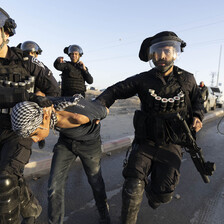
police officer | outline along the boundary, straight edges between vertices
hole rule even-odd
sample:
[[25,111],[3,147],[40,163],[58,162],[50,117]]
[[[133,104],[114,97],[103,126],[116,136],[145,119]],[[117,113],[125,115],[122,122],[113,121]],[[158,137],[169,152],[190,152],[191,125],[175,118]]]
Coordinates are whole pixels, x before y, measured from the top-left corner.
[[19,137],[12,131],[10,118],[11,108],[17,103],[26,100],[34,101],[43,107],[49,106],[53,103],[45,97],[38,96],[33,93],[35,87],[37,87],[47,95],[58,96],[60,93],[57,83],[50,70],[45,67],[37,60],[30,56],[23,54],[23,51],[15,47],[6,46],[9,41],[9,37],[15,35],[16,24],[14,20],[0,7],[0,119],[1,123],[0,132],[0,212],[0,224],[20,224],[20,214],[23,219],[22,223],[30,224],[34,223],[36,218],[40,215],[42,209],[37,200],[27,186],[24,179],[23,174],[25,164],[28,163],[31,153],[32,140],[29,138],[23,138]]
[[69,47],[65,47],[64,49],[64,53],[69,55],[68,56],[70,57],[71,61],[72,62],[64,61],[63,57],[59,57],[55,60],[54,65],[54,66],[57,70],[62,71],[61,78],[62,76],[61,91],[61,95],[64,96],[71,96],[75,94],[82,94],[85,98],[85,94],[86,88],[85,83],[86,81],[89,85],[93,83],[93,78],[89,72],[88,69],[80,59],[83,55],[83,51],[81,47],[77,45],[70,45]]
[[24,52],[30,55],[35,58],[37,58],[39,54],[40,56],[42,52],[42,50],[38,44],[36,42],[32,41],[25,41],[25,42],[18,44],[18,46],[17,47],[21,49]]
[[141,46],[139,54],[140,59],[146,62],[150,61],[153,66],[151,70],[135,75],[108,88],[96,99],[109,108],[114,103],[116,99],[123,99],[131,97],[138,94],[141,102],[141,110],[136,111],[134,116],[135,138],[132,145],[132,150],[128,159],[128,162],[123,171],[123,175],[125,179],[122,194],[122,211],[121,216],[122,220],[122,224],[135,224],[145,188],[149,206],[155,209],[163,203],[167,203],[171,201],[174,190],[179,180],[181,159],[182,155],[181,148],[183,133],[180,128],[175,117],[178,111],[187,121],[189,125],[191,123],[194,130],[199,131],[202,126],[203,112],[203,107],[198,86],[192,74],[174,65],[176,59],[186,45],[175,33],[168,31],[164,31],[144,40]]
[[[16,46],[21,49],[24,53],[24,55],[26,54],[31,56],[35,58],[38,58],[38,55],[41,55],[42,51],[42,50],[38,44],[36,42],[32,41],[26,41],[22,43],[20,43]],[[38,145],[40,149],[44,148],[45,144],[45,140],[42,140],[38,142]],[[39,92],[37,93],[40,94],[39,89],[37,88],[35,88],[35,92]],[[42,65],[48,69],[43,63]],[[40,61],[39,63],[41,63]],[[41,95],[43,95],[42,93]]]

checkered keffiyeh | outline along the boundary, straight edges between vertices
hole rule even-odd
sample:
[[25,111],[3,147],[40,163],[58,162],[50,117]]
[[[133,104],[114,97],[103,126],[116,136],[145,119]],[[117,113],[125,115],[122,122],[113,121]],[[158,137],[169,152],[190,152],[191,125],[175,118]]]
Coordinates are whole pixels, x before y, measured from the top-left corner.
[[39,107],[37,103],[25,101],[15,105],[12,110],[11,119],[12,129],[20,136],[25,138],[30,136],[38,127],[42,122],[43,120],[43,108]]
[[66,98],[61,97],[61,100],[57,101],[59,102],[54,102],[54,107],[56,111],[62,111],[66,108],[70,106],[76,105],[80,100],[81,99],[85,98],[80,94],[76,94],[71,97],[64,97]]
[[[38,128],[41,123],[42,125],[43,117],[43,108],[39,107],[40,106],[36,103],[27,101],[25,101],[15,105],[12,110],[11,119],[12,129],[20,136],[24,138],[28,137]],[[54,127],[57,122],[57,118],[55,113],[52,113],[50,125],[50,128],[54,128]]]

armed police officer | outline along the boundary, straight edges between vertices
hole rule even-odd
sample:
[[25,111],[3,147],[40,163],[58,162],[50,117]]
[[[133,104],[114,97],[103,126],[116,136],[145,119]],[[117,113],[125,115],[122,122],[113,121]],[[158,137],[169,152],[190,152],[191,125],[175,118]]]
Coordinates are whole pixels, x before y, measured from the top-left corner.
[[64,61],[64,57],[59,57],[55,60],[54,65],[54,66],[57,70],[62,71],[61,78],[62,76],[61,91],[61,95],[64,96],[72,96],[75,94],[82,94],[85,98],[85,94],[86,88],[85,83],[86,81],[89,85],[93,83],[93,78],[89,72],[88,69],[80,59],[83,55],[83,51],[81,47],[77,45],[70,45],[69,47],[65,47],[64,49],[64,53],[69,55],[68,56],[70,57],[71,61]]
[[23,218],[22,224],[30,224],[34,223],[36,218],[40,215],[42,209],[37,200],[27,186],[24,179],[23,174],[25,164],[28,163],[31,153],[32,139],[19,137],[12,131],[10,118],[11,108],[17,103],[26,100],[34,101],[43,107],[51,106],[52,102],[45,97],[38,96],[33,93],[35,86],[47,95],[58,96],[60,92],[58,85],[50,70],[43,66],[39,61],[28,55],[25,55],[21,49],[14,47],[10,47],[7,45],[9,41],[9,37],[15,35],[16,24],[14,20],[0,7],[0,119],[1,123],[0,134],[0,224],[17,224],[21,223],[20,219]]
[[132,146],[132,150],[123,171],[123,175],[125,179],[122,192],[122,210],[121,214],[122,224],[135,224],[145,188],[149,206],[155,209],[163,203],[167,203],[171,201],[174,190],[179,181],[181,160],[182,154],[181,150],[182,132],[175,120],[175,111],[181,114],[193,128],[196,132],[200,130],[202,126],[203,112],[203,107],[198,86],[192,74],[174,65],[176,59],[186,45],[175,33],[169,31],[165,31],[157,34],[144,40],[140,49],[139,56],[142,61],[150,62],[154,67],[150,70],[128,78],[108,88],[96,99],[109,108],[114,103],[116,99],[123,99],[131,97],[138,94],[141,102],[141,110],[136,110],[134,118],[135,137]]

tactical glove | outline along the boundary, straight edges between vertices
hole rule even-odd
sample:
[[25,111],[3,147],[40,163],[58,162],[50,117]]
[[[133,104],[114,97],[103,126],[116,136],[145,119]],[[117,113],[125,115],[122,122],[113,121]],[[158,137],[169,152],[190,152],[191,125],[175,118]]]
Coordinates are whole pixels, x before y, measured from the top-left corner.
[[30,93],[29,100],[36,103],[41,107],[49,107],[54,103],[46,97],[35,95],[34,93]]
[[39,149],[43,149],[45,146],[45,140],[42,140],[38,142]]

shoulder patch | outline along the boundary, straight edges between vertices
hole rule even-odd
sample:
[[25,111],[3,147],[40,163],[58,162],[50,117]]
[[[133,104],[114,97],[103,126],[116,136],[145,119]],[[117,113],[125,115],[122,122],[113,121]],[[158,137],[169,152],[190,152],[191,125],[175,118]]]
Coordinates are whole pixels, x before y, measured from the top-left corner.
[[44,68],[45,70],[45,67],[43,63],[41,62],[36,58],[32,57],[32,63],[33,63],[39,66],[40,67]]

